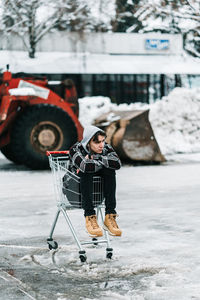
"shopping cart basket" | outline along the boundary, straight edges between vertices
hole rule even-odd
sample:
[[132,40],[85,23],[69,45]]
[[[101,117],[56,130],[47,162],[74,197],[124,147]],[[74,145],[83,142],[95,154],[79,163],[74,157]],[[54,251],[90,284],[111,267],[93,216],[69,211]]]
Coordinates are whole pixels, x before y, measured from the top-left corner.
[[[47,151],[47,155],[49,159],[49,162],[53,177],[54,183],[55,192],[57,203],[57,210],[55,218],[51,228],[50,234],[47,240],[48,245],[50,250],[59,248],[57,242],[53,240],[53,235],[60,213],[62,213],[68,225],[74,239],[79,249],[79,257],[81,262],[85,262],[87,258],[86,256],[86,252],[83,248],[83,245],[92,244],[96,246],[101,243],[107,243],[106,253],[106,257],[110,259],[112,258],[113,250],[111,247],[108,232],[104,230],[104,234],[105,238],[93,238],[89,241],[80,241],[73,225],[70,219],[69,215],[68,210],[74,209],[78,209],[82,208],[82,197],[80,189],[80,178],[74,174],[69,170],[69,151]],[[103,182],[101,176],[94,176],[93,181],[93,204],[97,211],[97,219],[100,217],[101,222],[103,223],[103,214],[102,209],[104,209]]]

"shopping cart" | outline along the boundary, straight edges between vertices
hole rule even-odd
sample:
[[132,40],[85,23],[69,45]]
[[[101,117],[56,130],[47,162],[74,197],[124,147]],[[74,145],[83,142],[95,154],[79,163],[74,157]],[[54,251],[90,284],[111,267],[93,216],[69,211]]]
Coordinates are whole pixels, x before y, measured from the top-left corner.
[[[87,258],[86,253],[82,246],[90,244],[97,246],[101,243],[106,243],[106,257],[111,259],[113,254],[113,250],[111,247],[109,236],[107,231],[104,230],[104,238],[93,238],[89,241],[85,241],[81,242],[78,237],[74,227],[70,219],[69,215],[68,210],[75,209],[82,209],[82,196],[80,190],[80,178],[73,173],[69,169],[69,151],[47,151],[47,155],[49,159],[49,162],[53,177],[55,192],[57,203],[57,210],[55,218],[51,228],[50,234],[47,240],[48,245],[50,250],[59,248],[57,242],[53,240],[53,235],[60,213],[62,213],[68,225],[74,239],[79,249],[79,257],[81,262],[85,262]],[[104,209],[103,182],[101,176],[94,176],[93,181],[93,204],[97,211],[97,217],[103,224],[103,214],[102,209]]]

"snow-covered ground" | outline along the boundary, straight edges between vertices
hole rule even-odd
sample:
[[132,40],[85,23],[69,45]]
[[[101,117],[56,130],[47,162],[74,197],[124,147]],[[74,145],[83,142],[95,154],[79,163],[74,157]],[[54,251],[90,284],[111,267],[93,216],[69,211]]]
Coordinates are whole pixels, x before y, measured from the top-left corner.
[[[56,210],[51,171],[32,171],[20,166],[16,166],[1,156],[0,161],[0,180],[1,184],[0,195],[0,253],[1,257],[0,272],[0,299],[40,299],[71,300],[87,299],[132,300],[195,300],[200,299],[200,269],[199,265],[200,257],[200,244],[199,240],[200,232],[199,203],[200,187],[199,183],[200,173],[200,155],[192,155],[192,160],[186,153],[183,159],[165,163],[159,166],[140,166],[124,165],[117,173],[118,222],[123,232],[122,238],[112,238],[111,242],[114,250],[113,260],[106,260],[105,256],[106,252],[103,245],[96,248],[92,246],[85,246],[88,258],[87,263],[81,264],[78,258],[78,250],[62,215],[56,228],[54,237],[59,245],[58,252],[49,252],[46,243]],[[74,210],[69,212],[71,220],[75,224],[81,240],[88,239],[84,226],[84,218],[81,210]]]
[[[55,232],[55,239],[59,244],[58,251],[51,252],[47,249],[46,242],[56,211],[52,178],[50,171],[31,171],[24,167],[15,165],[0,155],[0,180],[1,184],[0,195],[0,253],[1,257],[0,274],[0,299],[33,299],[80,300],[84,299],[119,300],[200,300],[200,285],[199,281],[200,273],[199,263],[200,257],[200,247],[199,238],[200,234],[199,203],[200,187],[199,183],[200,173],[200,101],[199,90],[190,90],[177,88],[167,97],[150,105],[143,105],[139,103],[129,105],[123,104],[119,106],[112,104],[108,98],[102,97],[86,98],[80,99],[80,119],[84,126],[92,123],[94,119],[101,114],[110,110],[145,109],[150,109],[150,119],[157,140],[163,153],[167,158],[167,162],[158,166],[142,166],[124,165],[117,173],[117,189],[119,224],[123,231],[122,238],[112,238],[112,246],[115,254],[110,262],[105,257],[106,251],[103,245],[96,248],[92,246],[86,246],[87,256],[87,263],[81,264],[78,258],[78,250],[63,217],[60,218]],[[81,240],[88,239],[84,226],[84,218],[81,210],[74,210],[69,212],[71,219],[80,235]]]
[[[193,89],[179,88],[175,88],[169,95],[149,105],[140,103],[130,104],[131,105],[124,104],[118,105],[111,103],[110,99],[106,97],[87,97],[79,99],[80,107],[80,120],[83,126],[90,124],[99,116],[112,110],[116,111],[119,110],[149,109],[150,111],[149,118],[154,131],[155,136],[163,154],[166,155],[171,155],[177,153],[189,153],[200,152],[200,88]],[[112,120],[112,114],[110,114],[110,120]]]

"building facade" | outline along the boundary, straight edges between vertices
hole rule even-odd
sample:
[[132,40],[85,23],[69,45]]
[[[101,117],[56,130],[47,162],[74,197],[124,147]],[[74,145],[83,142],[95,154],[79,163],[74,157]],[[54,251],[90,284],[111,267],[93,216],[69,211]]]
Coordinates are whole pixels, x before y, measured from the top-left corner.
[[57,32],[46,35],[37,46],[36,59],[29,59],[22,42],[16,35],[4,36],[1,37],[0,52],[0,69],[6,68],[3,64],[9,63],[13,73],[17,76],[19,72],[45,76],[50,80],[51,87],[62,96],[63,92],[62,81],[67,78],[73,79],[77,87],[79,97],[101,95],[110,97],[113,102],[118,103],[126,103],[139,102],[150,103],[166,95],[176,86],[185,86],[192,87],[194,82],[200,86],[200,62],[188,56],[183,52],[182,43],[182,36],[178,34],[174,35],[154,33],[140,34],[128,33],[90,33],[84,34],[61,32]]

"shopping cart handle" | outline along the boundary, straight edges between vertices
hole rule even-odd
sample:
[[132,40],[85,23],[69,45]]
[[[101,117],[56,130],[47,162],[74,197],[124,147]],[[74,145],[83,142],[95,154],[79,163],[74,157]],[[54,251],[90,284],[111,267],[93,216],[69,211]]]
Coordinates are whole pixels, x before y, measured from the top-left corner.
[[69,151],[46,151],[46,155],[48,156],[52,156],[56,157],[61,156],[69,156]]

